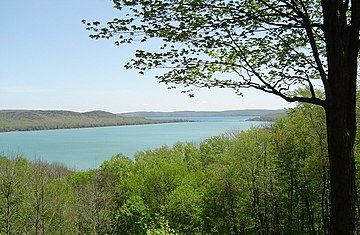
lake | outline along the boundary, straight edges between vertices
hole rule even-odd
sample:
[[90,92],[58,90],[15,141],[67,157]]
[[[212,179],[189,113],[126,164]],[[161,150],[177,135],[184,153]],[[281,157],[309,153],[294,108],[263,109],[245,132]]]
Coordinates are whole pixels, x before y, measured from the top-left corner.
[[182,117],[179,119],[187,119],[195,122],[186,122],[159,124],[109,127],[55,130],[12,132],[0,133],[0,151],[5,155],[10,157],[18,154],[22,155],[31,160],[38,159],[48,162],[58,162],[74,169],[85,169],[98,167],[102,162],[119,153],[132,157],[138,151],[152,149],[166,145],[171,146],[177,142],[184,142],[189,141],[197,143],[209,137],[221,134],[227,131],[238,130],[246,130],[254,126],[265,125],[265,122],[257,122],[245,121],[248,117]]

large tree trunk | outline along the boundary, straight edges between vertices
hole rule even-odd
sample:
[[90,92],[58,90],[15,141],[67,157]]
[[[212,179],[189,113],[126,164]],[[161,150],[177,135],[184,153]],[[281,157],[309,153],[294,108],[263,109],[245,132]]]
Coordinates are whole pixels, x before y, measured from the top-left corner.
[[357,60],[358,44],[351,40],[351,30],[345,26],[339,31],[335,31],[328,45],[329,78],[329,86],[327,92],[327,103],[325,107],[327,128],[327,136],[330,167],[331,201],[331,234],[354,234],[355,230],[355,175],[354,146],[356,131],[356,90],[357,68]]
[[322,3],[324,18],[324,30],[328,67],[328,75],[327,84],[325,84],[326,102],[325,109],[326,115],[327,131],[328,151],[330,167],[330,177],[331,193],[330,197],[331,205],[330,228],[330,233],[343,235],[355,233],[355,176],[354,145],[356,132],[356,94],[357,64],[359,48],[359,20],[360,6],[358,0],[351,1],[352,7],[351,21],[349,25],[346,14],[338,1],[329,1],[323,0]]
[[346,120],[346,115],[335,108],[326,108],[327,118],[328,150],[329,155],[330,167],[331,200],[331,234],[340,234],[344,235],[349,234],[353,234],[355,229],[355,203],[354,199],[355,194],[354,189],[355,172],[354,165],[354,153],[353,149],[354,143],[354,135],[355,127],[354,123],[348,123]]
[[339,68],[337,78],[333,80],[330,87],[331,91],[329,101],[325,109],[326,113],[328,150],[330,166],[331,202],[331,234],[354,234],[355,228],[355,175],[354,146],[356,130],[356,113],[355,109],[356,97],[356,74],[350,73],[344,66],[342,70]]

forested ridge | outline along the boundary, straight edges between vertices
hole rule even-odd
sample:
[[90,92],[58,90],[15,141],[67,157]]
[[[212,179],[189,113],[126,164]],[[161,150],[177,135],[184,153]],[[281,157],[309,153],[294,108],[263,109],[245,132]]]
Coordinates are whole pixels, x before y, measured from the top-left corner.
[[[327,155],[325,121],[322,109],[307,105],[300,105],[288,111],[288,115],[280,118],[270,127],[256,128],[240,133],[231,132],[204,140],[198,145],[191,143],[179,143],[172,146],[137,153],[134,161],[120,154],[103,163],[99,168],[85,171],[72,171],[61,166],[39,162],[30,162],[20,157],[9,159],[4,157],[0,158],[0,234],[325,234],[329,234],[330,198],[329,167]],[[360,158],[356,149],[356,161]],[[360,183],[357,179],[357,190]]]
[[84,128],[89,127],[115,126],[126,125],[149,124],[169,122],[165,120],[152,120],[140,117],[127,117],[103,111],[93,111],[81,113],[72,111],[54,110],[0,110],[0,132],[17,131],[45,130],[54,129]]

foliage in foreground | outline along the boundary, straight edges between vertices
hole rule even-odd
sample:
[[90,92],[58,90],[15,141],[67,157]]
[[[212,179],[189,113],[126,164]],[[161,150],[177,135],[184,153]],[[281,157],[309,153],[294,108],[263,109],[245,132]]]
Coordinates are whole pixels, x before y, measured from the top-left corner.
[[62,167],[37,162],[30,163],[22,158],[7,159],[0,157],[0,234],[295,234],[329,234],[329,181],[324,114],[317,108],[301,105],[289,112],[287,117],[280,118],[272,127],[256,128],[244,132],[213,137],[204,141],[198,145],[191,143],[179,143],[170,148],[165,146],[155,150],[137,153],[135,162],[122,155],[118,155],[103,163],[99,169],[77,172],[71,172]]

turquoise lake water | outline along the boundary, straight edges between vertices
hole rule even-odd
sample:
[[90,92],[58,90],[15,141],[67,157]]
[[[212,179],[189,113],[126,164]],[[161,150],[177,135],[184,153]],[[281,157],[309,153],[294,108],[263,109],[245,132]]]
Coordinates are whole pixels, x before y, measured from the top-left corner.
[[247,130],[253,126],[264,125],[264,122],[255,122],[245,121],[248,117],[198,117],[191,120],[198,122],[169,123],[165,124],[139,125],[125,126],[57,130],[35,131],[0,133],[0,152],[10,157],[20,154],[31,160],[38,159],[48,162],[58,162],[74,169],[85,169],[98,167],[104,161],[116,154],[121,153],[131,157],[138,151],[152,149],[165,145],[171,146],[177,142],[184,142],[189,141],[198,143],[202,140],[212,136],[221,134],[227,131],[238,130]]

